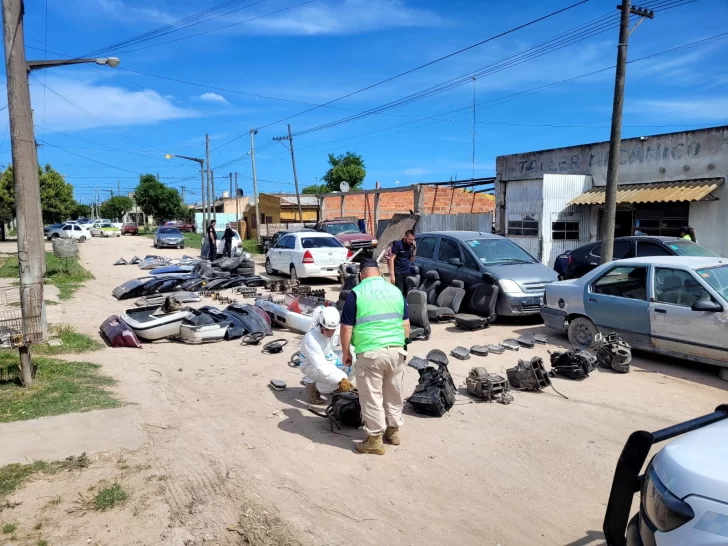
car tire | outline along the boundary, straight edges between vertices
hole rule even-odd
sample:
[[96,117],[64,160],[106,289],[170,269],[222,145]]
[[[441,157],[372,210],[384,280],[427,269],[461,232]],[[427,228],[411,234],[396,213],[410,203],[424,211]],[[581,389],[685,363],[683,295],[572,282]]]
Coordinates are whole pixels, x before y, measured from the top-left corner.
[[272,268],[272,265],[269,258],[266,258],[265,265],[265,270],[267,274],[271,275],[275,275],[277,272],[276,270]]
[[723,381],[727,381],[728,383],[728,368],[721,368],[719,371],[719,376]]
[[241,260],[238,266],[238,267],[247,268],[254,268],[256,264],[253,260]]
[[586,317],[578,317],[569,322],[568,333],[568,338],[571,344],[582,349],[587,349],[592,347],[594,343],[594,339],[598,331],[597,327],[592,320]]
[[82,243],[86,241],[86,237],[82,235],[82,236],[79,237],[79,242],[81,242]]
[[291,263],[289,272],[291,281],[299,281],[299,278],[294,264],[292,264]]
[[55,234],[52,234],[50,238],[52,239],[59,238],[60,238],[60,235],[57,233],[53,233]]
[[255,273],[255,269],[252,267],[238,267],[236,271],[237,275],[247,276],[256,274]]

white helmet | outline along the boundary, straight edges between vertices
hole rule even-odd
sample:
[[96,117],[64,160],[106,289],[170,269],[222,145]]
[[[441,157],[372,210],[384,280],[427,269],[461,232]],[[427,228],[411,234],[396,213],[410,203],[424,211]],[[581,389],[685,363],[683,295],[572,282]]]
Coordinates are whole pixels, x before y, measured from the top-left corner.
[[339,325],[340,321],[340,317],[339,313],[335,307],[325,307],[319,316],[319,325],[325,328],[330,329],[336,329]]

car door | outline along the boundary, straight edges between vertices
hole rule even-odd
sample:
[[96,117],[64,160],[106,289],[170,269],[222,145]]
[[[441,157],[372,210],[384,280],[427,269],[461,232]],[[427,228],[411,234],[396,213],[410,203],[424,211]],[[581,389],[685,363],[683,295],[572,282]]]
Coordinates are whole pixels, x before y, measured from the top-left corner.
[[282,271],[289,271],[291,263],[297,264],[302,263],[302,257],[301,253],[296,250],[300,245],[300,239],[294,235],[289,235],[286,239],[284,247],[281,252]]
[[602,331],[606,333],[618,332],[623,340],[631,344],[650,345],[650,323],[649,304],[647,300],[647,286],[649,266],[633,264],[615,264],[586,286],[584,298],[584,308],[587,315],[597,326]]
[[[575,277],[580,277],[591,271],[600,265],[601,253],[601,245],[597,245],[587,252],[586,252],[582,262],[575,265],[576,274]],[[634,242],[631,240],[618,240],[614,242],[613,251],[613,260],[624,259],[634,257]],[[572,259],[577,259],[575,255]]]
[[417,245],[415,263],[420,269],[421,278],[424,282],[424,276],[426,272],[435,268],[435,250],[438,238],[435,236],[426,235],[415,240]]
[[61,229],[60,236],[64,238],[72,238],[72,227],[74,227],[70,224],[65,224]]
[[280,238],[270,252],[270,256],[272,267],[277,270],[281,270],[282,259],[281,254],[285,249],[285,245],[287,241],[289,236],[288,235]]
[[652,300],[650,304],[651,330],[654,346],[661,350],[696,357],[723,361],[728,360],[728,344],[725,312],[692,310],[692,306],[699,301],[709,301],[720,303],[718,298],[693,270],[655,266],[652,293]]
[[482,276],[483,274],[480,268],[477,258],[473,256],[472,252],[465,246],[461,245],[461,252],[463,259],[463,266],[459,272],[460,277],[463,281],[467,290],[471,289],[473,285],[483,282]]
[[[448,237],[441,237],[439,243],[436,256],[436,269],[438,270],[443,287],[449,285],[452,281],[456,279],[460,280],[460,271],[462,268],[462,257],[459,242]],[[459,265],[449,263],[452,259],[459,261]]]

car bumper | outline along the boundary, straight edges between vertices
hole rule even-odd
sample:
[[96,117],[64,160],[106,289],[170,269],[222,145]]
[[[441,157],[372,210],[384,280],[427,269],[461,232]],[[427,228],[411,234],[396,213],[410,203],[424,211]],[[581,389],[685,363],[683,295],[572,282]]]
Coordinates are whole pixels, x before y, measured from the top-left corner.
[[295,268],[299,278],[315,278],[320,277],[324,278],[331,277],[337,277],[339,273],[338,265],[329,265],[307,264],[298,264]]
[[543,299],[543,293],[531,295],[514,295],[502,293],[498,298],[497,311],[498,315],[505,316],[528,316],[538,314],[540,310]]
[[158,241],[157,243],[158,247],[163,248],[174,248],[185,245],[183,240],[181,241],[176,242]]
[[558,309],[553,309],[548,307],[542,306],[540,312],[543,320],[546,327],[563,333],[566,329],[567,321],[566,323],[567,315],[565,311]]

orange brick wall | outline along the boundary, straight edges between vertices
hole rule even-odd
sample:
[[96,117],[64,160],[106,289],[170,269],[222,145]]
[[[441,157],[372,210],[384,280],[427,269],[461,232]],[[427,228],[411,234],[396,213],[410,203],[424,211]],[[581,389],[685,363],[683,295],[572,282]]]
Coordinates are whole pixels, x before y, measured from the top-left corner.
[[[493,212],[495,208],[495,197],[487,194],[477,194],[463,190],[440,186],[425,186],[424,191],[424,214],[445,214],[482,213]],[[374,194],[360,194],[352,193],[345,196],[344,211],[344,216],[355,216],[361,219],[365,219],[368,233],[376,233],[374,222]],[[414,191],[394,192],[388,192],[384,189],[380,195],[380,220],[390,219],[395,213],[406,213],[414,208]],[[324,220],[341,216],[341,196],[336,196],[324,197]]]

